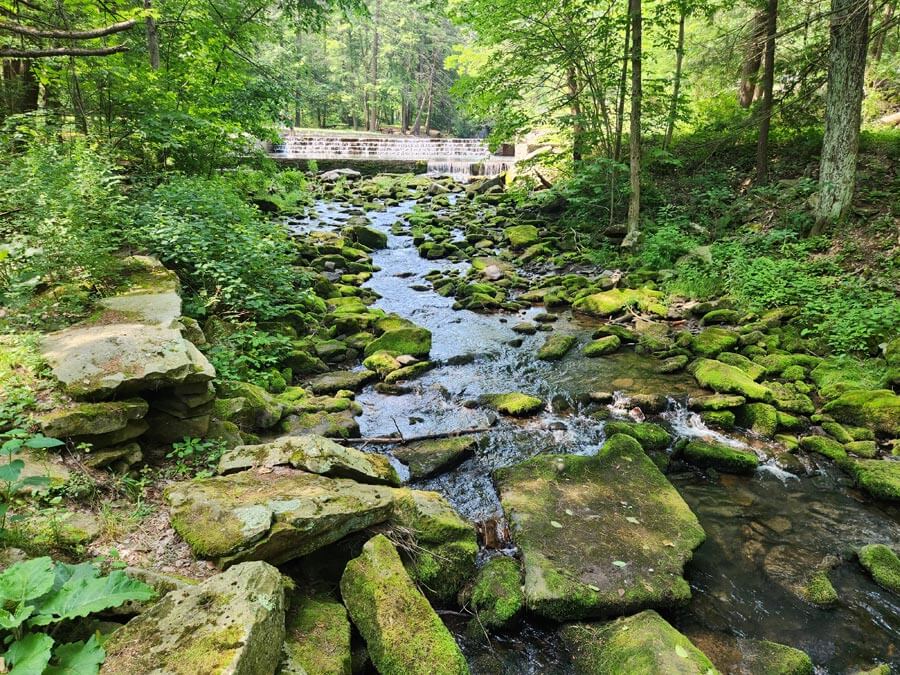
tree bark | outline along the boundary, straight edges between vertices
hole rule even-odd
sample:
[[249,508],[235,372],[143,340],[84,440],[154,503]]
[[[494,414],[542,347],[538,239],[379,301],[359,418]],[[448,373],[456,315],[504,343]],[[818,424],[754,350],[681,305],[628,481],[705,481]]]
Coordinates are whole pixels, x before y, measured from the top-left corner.
[[47,48],[24,49],[6,48],[0,48],[0,58],[21,58],[25,59],[46,58],[64,56],[76,57],[105,56],[128,51],[129,47],[126,45],[114,45],[114,46],[98,48],[83,48],[69,47]]
[[641,74],[642,66],[642,27],[641,0],[630,0],[630,12],[632,24],[632,48],[631,52],[632,72],[630,135],[630,193],[627,224],[627,234],[622,243],[623,247],[634,246],[639,236],[641,194],[641,122],[642,88]]
[[149,12],[145,20],[147,45],[148,49],[150,65],[152,70],[158,70],[160,66],[160,59],[159,42],[157,28],[155,20],[149,13],[152,8],[152,0],[143,0],[143,8]]
[[378,66],[380,41],[379,26],[381,15],[381,9],[382,5],[381,0],[376,0],[373,24],[374,33],[373,38],[371,69],[371,99],[369,103],[368,127],[370,131],[377,131],[378,127]]
[[677,117],[677,110],[681,84],[684,49],[686,12],[682,6],[679,19],[679,30],[676,51],[676,62],[673,86],[673,92],[668,117],[666,132],[663,145],[663,150],[668,150],[671,142]]
[[582,160],[583,133],[582,114],[578,97],[579,92],[576,72],[574,66],[570,66],[567,70],[567,84],[570,100],[570,109],[572,117],[572,126],[573,144],[572,151],[573,161],[577,163]]
[[756,184],[765,184],[768,180],[768,145],[773,107],[774,70],[777,23],[778,0],[768,0],[766,12],[766,36],[762,90],[762,102],[758,110],[759,120],[756,165]]
[[831,0],[832,13],[830,37],[828,83],[826,98],[825,129],[820,163],[819,192],[815,212],[815,223],[810,234],[819,235],[827,223],[835,222],[845,217],[851,203],[854,188],[868,40],[869,10],[868,0]]
[[758,73],[762,60],[767,27],[767,16],[765,11],[757,11],[752,20],[751,32],[749,37],[742,69],[739,90],[739,102],[742,108],[748,108],[752,103],[756,94]]
[[625,100],[627,92],[628,70],[629,55],[631,46],[630,42],[631,38],[630,33],[631,27],[630,14],[629,19],[626,23],[622,64],[622,68],[620,77],[618,98],[617,103],[615,147],[613,155],[614,161],[618,162],[621,157],[621,150],[624,122],[624,118]]
[[9,32],[31,38],[46,38],[80,40],[94,39],[125,31],[136,25],[137,20],[129,20],[101,28],[77,31],[73,30],[47,29],[37,29],[19,24],[0,22],[0,32]]
[[[881,61],[885,39],[887,33],[886,29],[876,30],[875,35],[872,41],[870,52],[873,62],[877,63]],[[896,5],[892,2],[886,5],[881,27],[885,27],[889,26],[892,20]]]

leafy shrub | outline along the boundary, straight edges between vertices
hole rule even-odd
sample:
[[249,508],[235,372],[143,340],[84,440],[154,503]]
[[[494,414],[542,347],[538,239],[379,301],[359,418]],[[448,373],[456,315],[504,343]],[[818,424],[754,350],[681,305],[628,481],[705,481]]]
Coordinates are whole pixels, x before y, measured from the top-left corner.
[[308,279],[292,267],[293,250],[285,230],[278,224],[262,218],[254,207],[246,203],[225,179],[175,176],[155,189],[138,216],[137,240],[176,272],[196,298],[190,309],[196,314],[215,312],[266,319],[276,317],[298,302],[298,297],[308,285]]
[[0,458],[5,458],[5,463],[0,464],[0,542],[5,542],[8,536],[7,523],[15,520],[15,516],[8,518],[9,509],[14,499],[28,487],[46,487],[49,483],[49,478],[45,476],[38,476],[20,477],[25,467],[25,461],[14,457],[27,449],[46,449],[63,445],[62,441],[40,435],[31,435],[21,429],[14,429],[0,435],[0,438],[6,439],[0,447]]
[[174,469],[175,473],[182,476],[189,475],[203,477],[208,477],[214,475],[219,460],[226,450],[224,443],[218,440],[186,437],[182,440],[172,444],[172,451],[165,456],[170,459],[175,461]]
[[218,377],[222,379],[252,382],[268,389],[270,384],[271,374],[292,351],[292,342],[289,337],[260,330],[252,323],[242,323],[232,330],[217,338],[207,352],[210,361],[216,369]]
[[148,601],[156,595],[152,588],[118,570],[104,577],[90,562],[74,565],[56,562],[47,556],[13,564],[0,574],[0,626],[11,635],[9,646],[3,657],[11,672],[90,675],[97,672],[106,655],[96,634],[87,640],[56,645],[49,632],[61,623],[85,617],[92,613],[119,606],[128,601]]
[[671,268],[677,260],[697,247],[700,243],[698,239],[689,233],[692,225],[681,207],[665,206],[659,210],[656,223],[648,225],[642,244],[637,254],[637,263],[642,267],[647,267],[655,270]]

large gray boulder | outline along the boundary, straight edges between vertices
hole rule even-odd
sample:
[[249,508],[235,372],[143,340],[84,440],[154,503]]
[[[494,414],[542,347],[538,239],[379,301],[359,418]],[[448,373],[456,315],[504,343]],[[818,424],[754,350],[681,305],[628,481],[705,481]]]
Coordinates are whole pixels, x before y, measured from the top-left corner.
[[285,632],[284,580],[277,569],[263,562],[249,562],[232,568],[195,586],[171,590],[161,601],[114,633],[105,645],[107,657],[101,671],[105,675],[133,675],[137,673],[203,673],[207,675],[263,675],[275,672],[281,658]]

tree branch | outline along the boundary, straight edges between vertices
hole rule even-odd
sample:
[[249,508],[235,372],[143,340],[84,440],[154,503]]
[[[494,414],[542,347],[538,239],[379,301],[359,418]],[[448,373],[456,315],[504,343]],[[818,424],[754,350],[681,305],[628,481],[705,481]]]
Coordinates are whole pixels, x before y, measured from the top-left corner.
[[127,51],[129,48],[127,45],[121,44],[113,46],[98,48],[87,48],[65,47],[38,49],[20,49],[0,47],[0,58],[26,58],[24,59],[64,56],[82,57],[97,56],[106,56]]
[[100,28],[80,31],[72,31],[53,29],[43,30],[17,24],[0,22],[0,32],[8,32],[33,38],[51,38],[81,40],[93,39],[106,36],[127,30],[136,25],[137,21],[133,19]]

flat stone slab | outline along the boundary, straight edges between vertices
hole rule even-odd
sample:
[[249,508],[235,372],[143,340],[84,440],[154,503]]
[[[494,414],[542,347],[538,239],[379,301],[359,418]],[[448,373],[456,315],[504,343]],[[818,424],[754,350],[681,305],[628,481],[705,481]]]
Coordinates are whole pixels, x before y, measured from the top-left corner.
[[645,609],[680,605],[690,598],[690,588],[682,575],[683,567],[706,536],[695,515],[634,438],[616,433],[604,445],[597,456],[541,455],[515,466],[496,470],[494,477],[513,538],[522,551],[525,574],[525,595],[530,612],[558,621],[629,614]]
[[321,375],[311,380],[308,385],[310,390],[316,394],[332,394],[342,390],[347,390],[356,391],[378,377],[376,372],[365,369],[358,371],[335,371]]
[[249,562],[232,568],[197,585],[169,591],[162,600],[115,632],[104,645],[107,655],[101,671],[105,675],[132,675],[136,673],[207,673],[211,674],[274,673],[281,658],[285,632],[284,586],[280,572],[274,567],[262,562]]
[[220,460],[217,470],[221,475],[251,468],[287,466],[322,475],[349,478],[366,483],[400,485],[401,481],[386,456],[361,452],[354,448],[344,447],[329,439],[316,435],[286,436],[264,444],[239,446],[225,453]]
[[417,480],[434,475],[457,464],[473,452],[478,443],[477,437],[470,435],[447,438],[427,440],[415,442],[395,448],[393,452],[394,456],[409,467],[411,480]]

